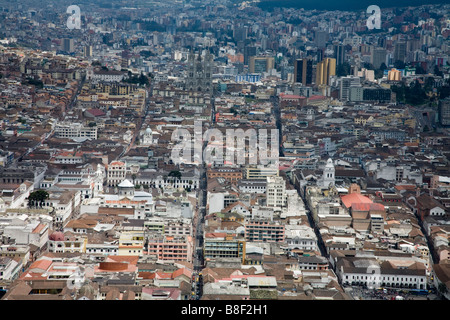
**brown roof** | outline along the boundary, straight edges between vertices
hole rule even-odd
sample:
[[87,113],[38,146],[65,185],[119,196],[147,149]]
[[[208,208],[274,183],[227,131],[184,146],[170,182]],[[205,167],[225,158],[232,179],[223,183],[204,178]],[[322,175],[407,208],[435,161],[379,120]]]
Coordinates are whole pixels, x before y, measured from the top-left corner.
[[91,229],[95,227],[98,223],[98,221],[85,219],[80,219],[76,220],[72,220],[67,223],[66,228],[81,229],[81,228],[86,229]]
[[445,260],[443,261],[442,261],[438,264],[434,264],[433,266],[436,276],[439,280],[441,282],[446,284],[447,288],[450,288],[450,262],[449,260]]
[[441,207],[439,208],[445,209],[445,207],[438,201],[429,195],[427,194],[422,194],[422,195],[416,198],[417,202],[417,206],[422,209],[432,209],[436,207]]
[[134,215],[134,208],[113,208],[103,207],[99,207],[98,212],[99,216],[100,214],[119,215],[123,215],[125,214],[130,215]]

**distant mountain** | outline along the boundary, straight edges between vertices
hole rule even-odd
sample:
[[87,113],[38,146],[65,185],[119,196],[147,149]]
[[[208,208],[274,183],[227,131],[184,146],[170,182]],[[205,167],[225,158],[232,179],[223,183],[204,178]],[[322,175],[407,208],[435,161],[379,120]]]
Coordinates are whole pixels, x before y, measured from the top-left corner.
[[445,4],[449,2],[441,0],[394,0],[396,1],[388,0],[347,0],[343,1],[329,0],[262,0],[258,5],[261,9],[271,11],[275,8],[280,7],[304,8],[306,10],[331,10],[352,11],[365,9],[370,5],[378,5],[381,9],[385,8],[414,6],[419,6],[429,4]]

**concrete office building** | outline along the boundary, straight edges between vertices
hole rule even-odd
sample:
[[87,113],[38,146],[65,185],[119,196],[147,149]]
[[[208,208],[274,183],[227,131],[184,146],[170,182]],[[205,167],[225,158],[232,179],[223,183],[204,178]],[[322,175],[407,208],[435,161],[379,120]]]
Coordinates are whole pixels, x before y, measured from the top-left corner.
[[316,73],[316,85],[329,85],[329,80],[330,76],[336,75],[336,59],[332,58],[326,58],[317,64]]
[[312,60],[308,59],[297,59],[294,64],[294,82],[297,83],[301,83],[305,86],[310,85],[312,84],[313,72]]

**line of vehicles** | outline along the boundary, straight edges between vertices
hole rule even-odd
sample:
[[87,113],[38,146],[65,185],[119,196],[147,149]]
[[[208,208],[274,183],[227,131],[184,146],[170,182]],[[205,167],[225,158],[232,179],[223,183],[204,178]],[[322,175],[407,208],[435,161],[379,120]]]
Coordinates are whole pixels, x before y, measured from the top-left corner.
[[202,287],[203,283],[202,272],[196,273],[198,272],[194,272],[192,276],[192,285],[191,300],[196,300],[200,299],[202,292]]

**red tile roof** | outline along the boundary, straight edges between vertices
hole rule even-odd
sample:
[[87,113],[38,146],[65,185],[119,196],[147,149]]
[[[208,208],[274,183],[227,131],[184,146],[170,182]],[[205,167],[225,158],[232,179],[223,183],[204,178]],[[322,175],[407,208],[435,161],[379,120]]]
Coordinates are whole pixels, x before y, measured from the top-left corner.
[[384,211],[385,209],[383,205],[378,203],[353,203],[352,206],[352,210],[357,211]]
[[349,208],[355,203],[373,203],[373,201],[367,197],[360,194],[354,193],[346,195],[340,197],[344,205],[348,208]]

